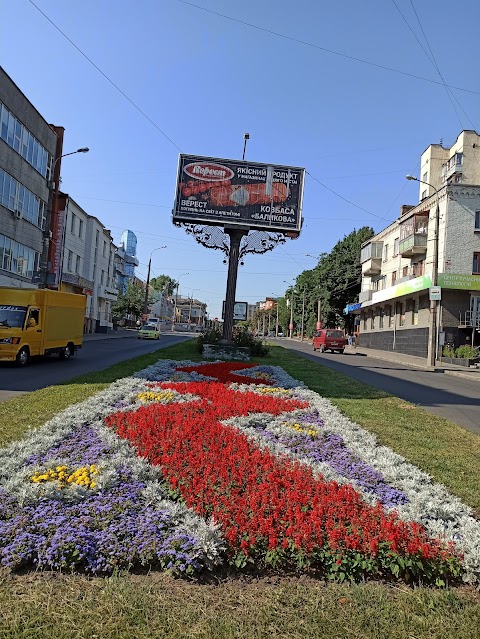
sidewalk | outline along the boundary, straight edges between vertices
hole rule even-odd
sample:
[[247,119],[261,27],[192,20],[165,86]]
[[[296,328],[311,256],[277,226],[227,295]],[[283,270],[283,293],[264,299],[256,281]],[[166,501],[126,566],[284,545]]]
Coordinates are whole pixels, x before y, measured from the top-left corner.
[[443,364],[438,359],[434,368],[427,364],[424,358],[417,357],[391,351],[384,351],[367,348],[357,347],[347,347],[344,353],[355,353],[375,359],[381,359],[393,362],[407,366],[411,366],[427,370],[464,377],[468,379],[472,379],[480,382],[480,368],[470,368],[448,364]]
[[112,331],[107,333],[87,333],[83,335],[83,339],[85,342],[101,340],[106,339],[116,339],[121,338],[136,337],[137,331],[136,329],[128,329],[120,328],[116,331]]

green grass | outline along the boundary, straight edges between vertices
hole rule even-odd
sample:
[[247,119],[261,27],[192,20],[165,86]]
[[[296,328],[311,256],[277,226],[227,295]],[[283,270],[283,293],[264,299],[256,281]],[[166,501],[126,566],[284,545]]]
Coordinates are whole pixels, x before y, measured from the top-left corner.
[[[157,572],[146,575],[124,574],[105,579],[47,573],[10,574],[0,570],[0,639],[81,638],[178,638],[247,639],[266,638],[385,639],[480,639],[480,597],[478,592],[467,588],[439,590],[390,586],[374,583],[354,586],[322,583],[304,576],[229,580],[206,584],[185,582]],[[475,508],[479,509],[480,437],[405,402],[279,347],[273,347],[268,357],[256,361],[281,366],[294,377],[302,380],[313,390],[330,399],[341,411],[378,436],[379,440],[424,469]],[[87,398],[116,379],[129,375],[161,358],[202,360],[191,341],[112,366],[100,372],[79,377],[59,386],[43,389],[0,404],[0,446],[19,438],[30,428],[42,425],[49,417],[71,404]]]

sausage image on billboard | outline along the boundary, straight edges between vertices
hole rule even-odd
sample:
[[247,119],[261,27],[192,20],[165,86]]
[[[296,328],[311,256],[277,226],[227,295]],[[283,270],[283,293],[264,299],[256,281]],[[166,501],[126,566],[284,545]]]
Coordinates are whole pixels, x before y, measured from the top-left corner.
[[290,231],[299,231],[301,226],[301,207],[303,191],[304,169],[293,167],[270,165],[240,161],[192,156],[181,154],[179,161],[178,179],[173,221],[221,225],[227,224],[281,232]]

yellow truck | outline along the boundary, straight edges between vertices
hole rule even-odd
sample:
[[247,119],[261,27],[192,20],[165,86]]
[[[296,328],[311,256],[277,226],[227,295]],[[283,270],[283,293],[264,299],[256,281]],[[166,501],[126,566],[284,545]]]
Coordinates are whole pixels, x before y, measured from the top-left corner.
[[81,348],[82,343],[86,301],[86,296],[45,289],[36,289],[0,287],[0,361],[14,361],[20,366],[25,366],[32,356],[56,354],[63,360],[69,359],[76,349]]

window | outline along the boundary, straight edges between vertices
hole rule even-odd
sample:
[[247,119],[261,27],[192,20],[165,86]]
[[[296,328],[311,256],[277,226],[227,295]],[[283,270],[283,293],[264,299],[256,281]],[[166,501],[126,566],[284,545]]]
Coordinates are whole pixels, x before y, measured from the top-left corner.
[[383,260],[385,263],[388,259],[388,244],[385,244],[384,247],[384,256]]
[[83,236],[83,228],[84,224],[83,220],[79,219],[79,228],[78,235],[81,240]]
[[394,241],[394,256],[397,256],[399,252],[399,238],[395,238]]
[[76,256],[76,266],[75,271],[78,275],[80,272],[80,264],[81,260],[80,256]]
[[6,270],[26,278],[32,278],[34,272],[38,267],[40,254],[29,247],[14,241],[7,237],[0,234],[0,269]]
[[103,287],[104,284],[104,279],[105,273],[102,269],[101,271],[101,274],[100,283]]
[[427,196],[427,190],[424,190],[421,195],[421,200],[425,199]]
[[392,311],[392,306],[387,306],[386,309],[386,313],[388,317],[388,326],[389,328],[392,327],[393,322]]
[[397,304],[397,313],[399,316],[399,326],[405,326],[405,306],[406,308],[405,302],[403,302]]
[[370,312],[370,329],[373,330],[375,329],[375,312],[376,311],[372,310]]
[[103,252],[102,254],[105,258],[106,254],[106,247],[107,245],[105,240],[103,243]]
[[32,192],[7,173],[0,169],[0,204],[12,211],[18,214],[26,220],[43,229],[45,227],[46,215],[46,204]]
[[475,252],[473,255],[473,262],[472,273],[475,274],[480,274],[480,252]]
[[422,181],[424,182],[428,182],[428,172],[426,172],[423,174]]
[[461,166],[463,162],[463,153],[458,153],[454,156],[455,158],[455,162],[456,166]]
[[475,214],[475,231],[480,231],[480,211],[476,211]]
[[52,162],[52,157],[48,152],[28,130],[1,102],[0,104],[0,137],[11,147],[17,152],[44,177],[48,178],[50,169]]
[[412,272],[415,277],[419,277],[419,276],[423,275],[424,269],[424,260],[419,260],[421,261],[415,262],[412,265]]
[[75,232],[75,222],[76,218],[75,214],[72,214],[70,230],[73,235]]
[[392,286],[394,286],[396,281],[396,277],[397,275],[396,271],[393,271],[392,274],[391,278],[391,282]]
[[379,312],[379,328],[383,328],[384,326],[384,321],[385,309],[382,307]]
[[367,330],[367,313],[364,313],[363,316],[363,330]]
[[406,277],[408,274],[408,266],[404,266],[402,270],[402,277]]
[[416,299],[414,299],[412,305],[412,317],[411,321],[412,325],[418,325],[419,302],[419,301],[420,300]]
[[71,251],[69,249],[68,253],[67,264],[67,270],[68,272],[72,272],[72,261],[73,255]]
[[99,232],[97,229],[96,231],[95,244],[95,248],[99,247],[98,246],[99,236]]

